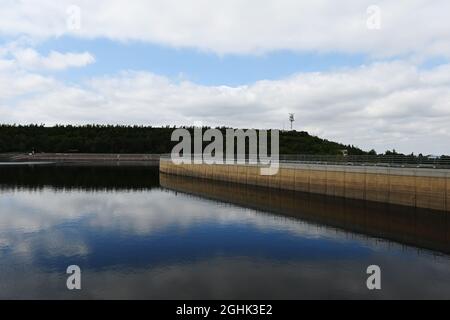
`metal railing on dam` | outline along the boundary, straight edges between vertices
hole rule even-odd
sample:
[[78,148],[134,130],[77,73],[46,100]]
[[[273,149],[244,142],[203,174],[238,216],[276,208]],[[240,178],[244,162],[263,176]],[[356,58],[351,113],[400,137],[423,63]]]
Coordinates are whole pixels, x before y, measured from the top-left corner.
[[246,163],[222,164],[176,164],[167,156],[162,156],[160,160],[160,172],[171,174],[223,181],[260,186],[284,190],[291,190],[346,198],[380,202],[445,211],[450,211],[450,170],[442,163],[429,167],[412,163],[394,164],[379,163],[375,165],[361,161],[356,164],[352,162],[313,161],[288,159],[280,157],[278,172],[274,176],[261,175],[260,169],[263,165]]
[[106,162],[134,162],[142,164],[158,163],[160,158],[160,154],[123,154],[101,153],[31,153],[29,154],[10,154],[9,156],[5,156],[5,160],[13,162],[29,161],[38,162],[44,161],[48,162],[81,163],[90,163],[88,164]]
[[[394,154],[386,155],[324,155],[302,154],[296,155],[280,155],[277,161],[282,164],[289,163],[302,163],[313,164],[336,165],[359,166],[392,167],[442,169],[450,169],[450,156],[423,156]],[[247,155],[245,157],[245,162],[259,163],[261,158],[257,155]],[[191,160],[199,159],[203,160],[203,155],[190,155]],[[161,157],[165,159],[170,158],[170,154],[162,154]],[[223,161],[229,161],[224,157]],[[234,159],[236,163],[238,161]]]
[[334,164],[356,166],[366,166],[389,167],[423,168],[442,169],[450,169],[450,156],[425,156],[405,155],[394,154],[390,155],[349,155],[345,156],[341,155],[282,155],[279,159],[281,163],[305,163],[328,164],[332,165]]

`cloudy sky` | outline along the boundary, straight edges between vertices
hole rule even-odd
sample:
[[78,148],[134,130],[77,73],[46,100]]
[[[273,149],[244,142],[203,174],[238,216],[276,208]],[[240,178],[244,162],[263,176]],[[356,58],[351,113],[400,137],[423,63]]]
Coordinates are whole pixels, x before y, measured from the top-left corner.
[[289,0],[191,0],[187,1],[161,0],[84,0],[0,0],[0,123],[84,124],[93,123],[162,125],[219,125],[262,128],[288,128],[288,112],[296,113],[295,128],[333,140],[381,152],[393,148],[402,152],[450,154],[450,21],[448,17],[450,2],[445,0],[379,0],[311,1]]

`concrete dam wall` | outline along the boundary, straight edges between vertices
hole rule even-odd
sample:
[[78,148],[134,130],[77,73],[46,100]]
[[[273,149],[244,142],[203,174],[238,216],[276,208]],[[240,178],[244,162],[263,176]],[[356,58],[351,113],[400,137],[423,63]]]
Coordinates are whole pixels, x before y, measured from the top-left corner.
[[213,165],[201,164],[188,164],[176,165],[168,158],[160,158],[160,172],[170,174],[223,181],[287,190],[305,192],[345,198],[379,202],[445,211],[450,211],[450,170],[441,169],[407,168],[375,167],[315,164],[280,164],[279,172],[272,176],[266,176],[260,175],[260,167],[256,165],[230,164],[217,164]]

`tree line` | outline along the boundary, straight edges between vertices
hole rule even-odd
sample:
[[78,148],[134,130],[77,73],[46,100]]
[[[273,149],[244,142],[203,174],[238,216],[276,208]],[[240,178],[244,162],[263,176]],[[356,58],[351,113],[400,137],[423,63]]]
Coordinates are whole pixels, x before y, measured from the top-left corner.
[[[88,153],[153,153],[157,154],[170,153],[174,145],[179,142],[171,142],[171,136],[175,126],[156,127],[148,126],[98,125],[86,125],[80,126],[64,125],[48,126],[31,124],[33,125],[0,125],[0,153],[21,152],[44,152],[69,153],[73,152]],[[349,155],[357,155],[370,154],[375,151],[366,152],[352,145],[346,145],[313,136],[304,131],[297,131],[280,131],[280,154],[308,154],[331,155],[341,154],[341,150],[347,150]],[[193,133],[194,127],[182,127]],[[226,126],[218,128],[225,135]],[[209,128],[204,126],[204,130]]]

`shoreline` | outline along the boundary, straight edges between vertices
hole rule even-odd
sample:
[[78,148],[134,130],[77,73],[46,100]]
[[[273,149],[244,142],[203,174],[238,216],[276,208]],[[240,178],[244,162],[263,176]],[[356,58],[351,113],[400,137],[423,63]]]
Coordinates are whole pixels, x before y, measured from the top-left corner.
[[90,165],[118,165],[122,164],[131,165],[150,165],[155,166],[159,165],[160,154],[123,154],[75,153],[42,153],[34,154],[12,153],[7,154],[0,154],[0,165],[52,165],[57,164]]

